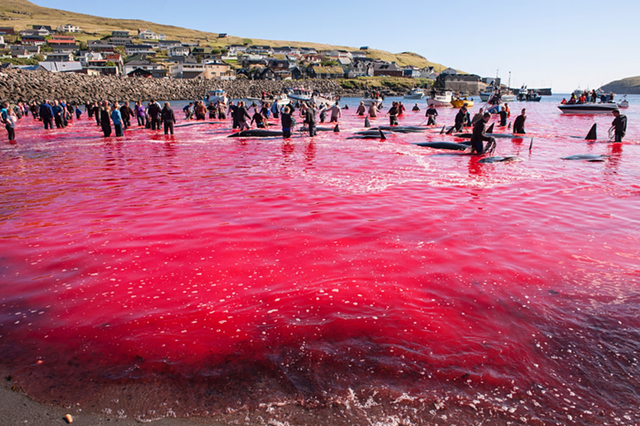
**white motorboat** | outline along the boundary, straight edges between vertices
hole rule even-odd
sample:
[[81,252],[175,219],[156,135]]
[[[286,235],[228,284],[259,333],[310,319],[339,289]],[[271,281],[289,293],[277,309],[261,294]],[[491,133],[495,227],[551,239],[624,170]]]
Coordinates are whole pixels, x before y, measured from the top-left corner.
[[605,103],[585,103],[561,104],[557,106],[563,113],[580,114],[589,114],[606,113],[610,113],[618,108],[618,104],[611,102]]
[[416,88],[412,88],[410,92],[408,94],[404,95],[404,99],[411,100],[420,100],[424,97],[424,93],[422,89]]
[[479,94],[481,101],[486,102],[488,102],[494,94],[500,96],[500,101],[503,102],[513,102],[515,99],[515,95],[509,92],[505,92],[503,93],[499,91],[495,92],[482,92]]
[[629,103],[627,99],[626,98],[626,94],[621,101],[617,103],[618,108],[625,109],[629,107]]
[[216,89],[208,92],[208,96],[206,100],[208,102],[213,102],[214,104],[218,101],[219,101],[224,104],[228,104],[228,99],[224,90],[220,89]]
[[267,102],[271,103],[275,102],[281,107],[287,106],[290,102],[289,97],[285,94],[279,94],[279,95],[264,97],[266,98],[248,97],[247,101],[259,104],[263,102]]
[[361,99],[361,101],[367,107],[371,107],[374,103],[378,109],[382,106],[382,102],[383,102],[382,98],[372,98],[367,96]]
[[445,107],[451,107],[452,95],[452,91],[444,91],[446,92],[432,94],[432,95],[427,101],[428,106]]
[[331,94],[321,94],[316,91],[311,90],[303,88],[290,88],[287,94],[288,98],[295,101],[306,102],[313,102],[317,105],[323,104],[332,105],[336,103],[335,97]]

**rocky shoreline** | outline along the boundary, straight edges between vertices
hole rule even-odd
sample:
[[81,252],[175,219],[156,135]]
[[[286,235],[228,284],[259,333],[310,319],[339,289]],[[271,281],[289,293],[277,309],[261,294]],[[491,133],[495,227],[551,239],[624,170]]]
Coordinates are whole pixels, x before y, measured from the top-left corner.
[[232,99],[252,97],[260,97],[263,92],[280,93],[285,88],[299,85],[325,93],[334,93],[340,97],[362,96],[362,90],[345,90],[336,81],[320,79],[306,80],[304,82],[290,81],[237,80],[229,81],[190,79],[154,79],[107,76],[91,76],[73,73],[55,73],[44,71],[5,70],[0,75],[0,100],[12,103],[21,102],[40,102],[44,99],[64,99],[72,103],[83,103],[87,101],[113,100],[146,101],[151,99],[164,100],[177,100],[204,99],[210,90],[223,89],[227,92],[227,96]]

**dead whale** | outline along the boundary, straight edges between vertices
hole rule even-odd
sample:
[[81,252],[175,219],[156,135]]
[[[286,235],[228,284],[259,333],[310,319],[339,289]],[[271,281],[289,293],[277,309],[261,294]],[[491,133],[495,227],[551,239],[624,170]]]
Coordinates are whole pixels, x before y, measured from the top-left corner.
[[370,130],[382,130],[400,133],[417,133],[424,132],[428,129],[422,127],[412,126],[379,126]]
[[[316,127],[316,131],[327,132],[332,131],[337,133],[340,132],[339,127],[339,125],[336,125],[336,126],[332,128],[328,127]],[[304,126],[300,128],[299,131],[308,132],[309,130],[310,129],[306,126]]]
[[520,157],[516,156],[490,156],[492,157],[487,157],[483,158],[478,161],[480,163],[489,163],[508,162],[519,161],[523,160]]
[[272,131],[261,129],[250,129],[230,134],[228,137],[272,137],[283,136],[283,131]]
[[590,154],[575,154],[577,155],[566,156],[568,157],[563,157],[560,159],[567,160],[583,160],[591,162],[598,162],[605,161],[609,156],[610,155]]
[[427,147],[435,149],[446,150],[453,150],[462,151],[467,150],[470,146],[470,142],[457,143],[444,141],[436,141],[432,142],[422,142],[414,144],[423,147]]
[[380,130],[374,131],[373,130],[369,131],[358,132],[355,136],[348,137],[347,139],[379,139],[386,140],[386,137],[384,133]]

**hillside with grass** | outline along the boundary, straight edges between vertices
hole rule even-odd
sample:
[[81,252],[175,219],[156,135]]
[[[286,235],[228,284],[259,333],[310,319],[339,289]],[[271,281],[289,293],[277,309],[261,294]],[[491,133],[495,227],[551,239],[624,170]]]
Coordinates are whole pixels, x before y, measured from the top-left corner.
[[617,94],[640,94],[640,76],[635,76],[622,79],[611,82],[600,88],[606,92],[613,92]]
[[[225,39],[218,38],[218,34],[139,20],[106,18],[49,8],[39,6],[26,0],[0,0],[0,26],[14,27],[16,31],[27,29],[34,25],[48,25],[54,28],[60,25],[71,24],[81,27],[83,32],[76,35],[77,40],[83,41],[99,39],[110,35],[113,30],[128,30],[133,35],[137,34],[138,29],[146,28],[156,33],[165,34],[166,38],[172,40],[180,40],[184,42],[196,42],[203,46],[209,46],[215,48],[222,48],[230,44],[245,44],[268,45],[274,47],[286,46],[299,47],[303,46],[312,47],[318,50],[328,50],[339,49],[353,51],[360,48],[351,46],[340,46],[301,41],[292,41],[257,39],[247,39],[240,36],[228,35]],[[396,54],[380,50],[370,49],[367,54],[370,58],[394,61],[403,66],[411,65],[420,67],[433,66],[437,73],[448,67],[429,61],[416,53],[406,52]]]

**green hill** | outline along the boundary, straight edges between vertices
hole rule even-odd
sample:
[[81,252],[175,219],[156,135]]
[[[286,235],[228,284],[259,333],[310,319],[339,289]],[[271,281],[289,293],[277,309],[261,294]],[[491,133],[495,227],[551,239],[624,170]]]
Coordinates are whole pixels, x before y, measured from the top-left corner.
[[[141,20],[119,19],[106,18],[54,9],[39,6],[26,0],[1,0],[0,5],[0,26],[7,26],[14,27],[16,31],[31,28],[32,24],[55,26],[70,24],[81,27],[84,32],[76,36],[79,41],[86,41],[90,39],[97,39],[110,35],[113,30],[127,30],[136,35],[139,28],[146,28],[156,33],[163,33],[168,39],[189,42],[197,42],[202,46],[206,45],[218,48],[231,44],[242,44],[246,39],[242,37],[229,35],[224,39],[219,39],[218,34],[154,23]],[[440,64],[432,62],[421,56],[410,52],[405,52],[397,54],[378,50],[370,50],[368,56],[373,58],[396,62],[401,65],[412,65],[421,67],[433,66],[438,73],[447,67]],[[251,44],[268,45],[273,47],[286,46],[306,46],[315,48],[319,50],[340,49],[354,51],[357,47],[331,45],[318,43],[294,41],[267,40],[254,38],[250,40]]]
[[613,92],[619,94],[640,94],[640,75],[635,77],[630,77],[619,80],[614,81],[607,84],[600,88],[606,92]]

